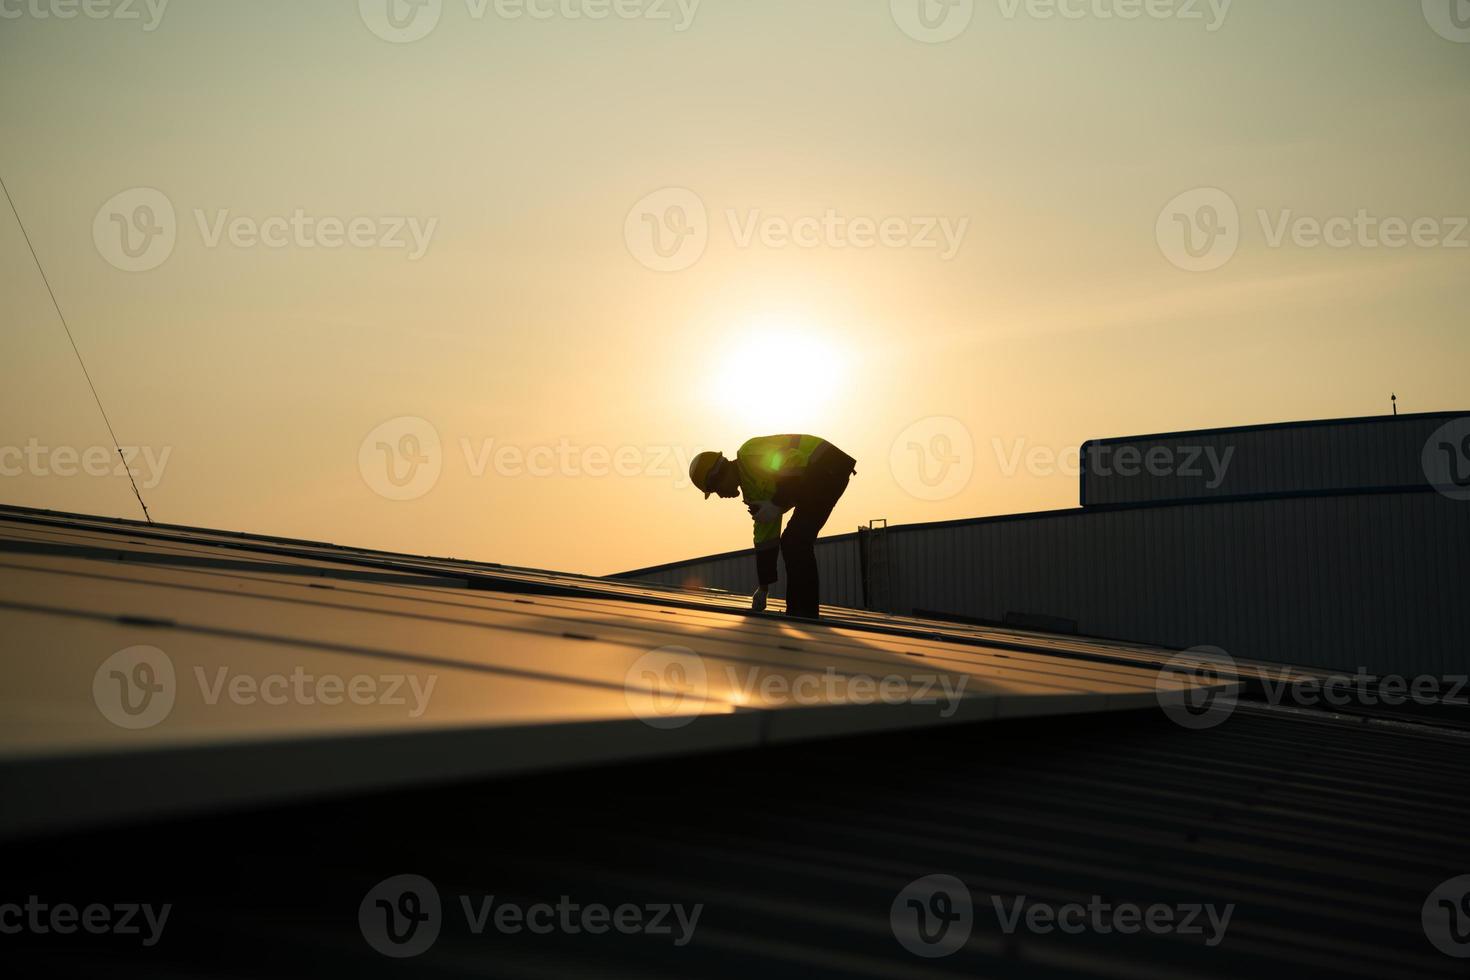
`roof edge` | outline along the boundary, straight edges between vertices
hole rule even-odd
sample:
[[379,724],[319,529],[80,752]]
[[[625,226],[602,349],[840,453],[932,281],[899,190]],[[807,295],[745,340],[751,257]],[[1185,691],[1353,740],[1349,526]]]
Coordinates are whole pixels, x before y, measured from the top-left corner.
[[1113,444],[1194,436],[1318,427],[1404,421],[1403,420],[1470,417],[1470,410],[1457,411],[1416,413],[1392,415],[1382,415],[1252,424],[1236,426],[1198,429],[1090,439],[1083,445],[1096,444]]

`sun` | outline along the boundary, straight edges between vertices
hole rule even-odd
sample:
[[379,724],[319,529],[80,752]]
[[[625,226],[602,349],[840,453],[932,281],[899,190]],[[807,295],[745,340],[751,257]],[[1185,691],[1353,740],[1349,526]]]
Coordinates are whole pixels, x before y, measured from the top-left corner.
[[848,373],[849,358],[845,350],[812,324],[789,318],[763,317],[740,326],[719,350],[709,393],[714,409],[729,422],[752,434],[809,431],[832,416]]

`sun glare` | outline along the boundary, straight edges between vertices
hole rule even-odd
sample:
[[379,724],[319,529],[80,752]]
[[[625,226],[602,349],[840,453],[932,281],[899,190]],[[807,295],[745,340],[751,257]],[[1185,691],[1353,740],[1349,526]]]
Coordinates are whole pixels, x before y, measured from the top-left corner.
[[715,409],[731,423],[754,434],[811,430],[828,417],[847,374],[847,359],[842,349],[805,323],[764,319],[747,325],[719,352],[711,394]]

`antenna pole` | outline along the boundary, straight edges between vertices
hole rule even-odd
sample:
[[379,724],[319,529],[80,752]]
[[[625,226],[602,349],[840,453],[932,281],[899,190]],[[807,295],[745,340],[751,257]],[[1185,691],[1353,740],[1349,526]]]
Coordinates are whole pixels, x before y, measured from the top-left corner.
[[149,525],[153,522],[132,473],[128,462],[87,368],[37,253],[2,177],[0,177],[0,187],[13,213],[63,327],[112,440],[127,473],[131,487]]

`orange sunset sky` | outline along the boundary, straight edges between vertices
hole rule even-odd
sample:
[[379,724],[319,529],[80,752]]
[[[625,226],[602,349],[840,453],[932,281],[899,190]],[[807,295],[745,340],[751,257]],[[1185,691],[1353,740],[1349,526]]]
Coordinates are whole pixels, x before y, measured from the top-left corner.
[[[859,458],[859,472],[826,533],[878,517],[902,524],[1076,505],[1071,449],[1105,435],[1388,412],[1391,391],[1406,412],[1470,409],[1466,291],[1470,268],[1470,46],[1430,21],[1418,0],[1248,0],[1200,6],[1205,18],[1108,16],[1109,0],[1079,2],[1066,18],[1023,4],[977,2],[957,36],[937,41],[903,19],[900,2],[630,1],[623,14],[595,19],[575,0],[517,17],[465,0],[443,0],[422,38],[394,38],[370,2],[139,3],[142,19],[38,16],[29,0],[5,0],[0,26],[0,167],[118,432],[156,520],[601,574],[747,545],[750,523],[739,506],[701,498],[683,478],[690,454],[770,432],[817,432]],[[80,462],[110,440],[14,218],[0,201],[0,501],[65,510],[139,517],[125,479]]]

